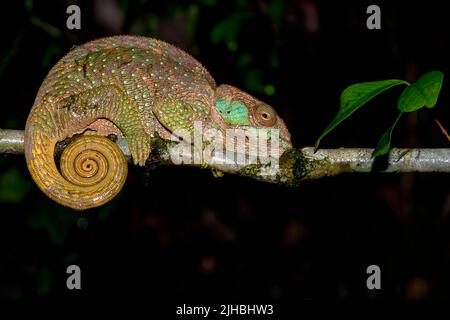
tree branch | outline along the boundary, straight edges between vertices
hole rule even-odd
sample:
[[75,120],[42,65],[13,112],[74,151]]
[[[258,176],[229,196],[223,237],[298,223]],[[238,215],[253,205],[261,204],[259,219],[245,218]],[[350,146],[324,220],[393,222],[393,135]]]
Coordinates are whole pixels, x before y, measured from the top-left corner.
[[[268,165],[259,163],[247,165],[240,165],[235,160],[236,154],[227,154],[215,156],[208,166],[224,172],[253,178],[262,181],[291,186],[297,186],[301,181],[317,179],[321,177],[332,176],[344,173],[363,172],[392,172],[396,173],[417,172],[431,172],[450,173],[450,149],[392,149],[387,158],[374,160],[371,156],[373,149],[352,148],[328,149],[321,149],[314,153],[313,147],[306,147],[302,149],[292,149],[285,152],[279,160],[279,170],[274,174],[267,174]],[[178,143],[154,137],[152,155],[147,165],[153,167],[159,165],[175,165],[170,152]],[[23,143],[23,130],[10,130],[0,129],[0,153],[13,154],[23,154],[24,150]],[[125,139],[119,137],[116,142],[127,157],[131,159],[129,150]],[[205,165],[183,163],[182,165],[205,167]],[[61,152],[64,147],[64,143],[57,146],[57,152]],[[191,157],[190,153],[183,156]]]
[[23,146],[24,142],[23,131],[19,130],[0,129],[0,153],[13,154],[24,154],[24,148]]

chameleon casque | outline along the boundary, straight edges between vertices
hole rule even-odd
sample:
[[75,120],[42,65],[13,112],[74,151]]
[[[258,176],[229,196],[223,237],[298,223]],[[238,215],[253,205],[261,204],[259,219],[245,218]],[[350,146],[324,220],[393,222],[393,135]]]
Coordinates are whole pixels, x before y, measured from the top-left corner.
[[[280,146],[291,147],[290,136],[283,121],[269,105],[230,85],[217,86],[214,80],[205,68],[190,55],[170,44],[154,39],[135,36],[117,36],[95,40],[75,48],[63,57],[50,71],[41,86],[27,120],[25,131],[25,153],[27,165],[34,180],[40,189],[52,199],[61,204],[77,210],[82,210],[102,205],[114,197],[122,188],[127,176],[127,160],[116,144],[106,137],[111,134],[125,137],[134,163],[143,167],[151,153],[151,139],[157,135],[164,139],[169,139],[171,132],[177,129],[193,130],[193,121],[202,121],[205,127],[214,128],[223,131],[229,128],[280,128]],[[62,152],[58,168],[54,157],[56,142],[78,135]]]

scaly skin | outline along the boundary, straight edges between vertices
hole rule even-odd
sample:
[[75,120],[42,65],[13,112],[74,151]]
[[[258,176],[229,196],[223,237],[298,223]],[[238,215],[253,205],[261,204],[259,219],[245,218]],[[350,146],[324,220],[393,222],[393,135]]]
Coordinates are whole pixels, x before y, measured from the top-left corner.
[[[79,210],[100,206],[112,198],[121,190],[127,174],[127,166],[125,158],[116,145],[104,136],[112,133],[125,136],[135,164],[144,165],[151,152],[151,138],[156,135],[169,140],[171,132],[180,128],[192,132],[194,121],[202,121],[205,128],[214,128],[223,132],[228,128],[279,128],[283,147],[290,147],[290,136],[283,122],[270,107],[236,88],[226,85],[217,87],[213,79],[204,67],[188,54],[173,46],[159,40],[133,36],[118,36],[92,41],[76,48],[63,57],[50,71],[40,88],[26,123],[25,136],[25,155],[29,170],[38,187],[51,198],[61,204]],[[56,143],[76,134],[82,134],[62,153],[60,172],[55,164],[54,153]]]

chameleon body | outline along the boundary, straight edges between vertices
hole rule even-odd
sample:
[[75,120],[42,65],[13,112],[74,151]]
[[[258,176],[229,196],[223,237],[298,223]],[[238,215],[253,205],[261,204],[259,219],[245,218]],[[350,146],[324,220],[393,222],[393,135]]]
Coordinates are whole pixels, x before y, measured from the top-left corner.
[[[103,204],[113,198],[123,186],[127,173],[127,162],[119,148],[107,136],[112,133],[126,138],[134,164],[144,165],[151,152],[151,139],[156,135],[169,140],[171,132],[180,129],[192,131],[194,121],[202,121],[205,127],[224,131],[228,128],[280,128],[280,139],[283,147],[290,147],[290,136],[283,122],[271,107],[234,87],[227,85],[216,86],[215,81],[204,67],[187,53],[167,43],[155,39],[133,36],[118,36],[95,40],[75,48],[63,57],[51,70],[42,83],[27,120],[25,132],[25,154],[28,168],[38,187],[52,199],[63,205],[79,210],[95,207]],[[56,143],[74,135],[80,135],[62,153],[58,168],[54,155]]]

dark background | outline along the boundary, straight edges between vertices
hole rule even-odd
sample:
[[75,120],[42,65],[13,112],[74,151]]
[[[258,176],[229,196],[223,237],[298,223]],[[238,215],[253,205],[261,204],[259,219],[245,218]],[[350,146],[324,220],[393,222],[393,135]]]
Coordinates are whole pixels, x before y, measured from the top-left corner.
[[[450,299],[450,191],[448,174],[364,174],[335,177],[307,183],[295,189],[267,184],[235,176],[217,179],[207,170],[177,167],[160,168],[150,172],[131,166],[129,177],[120,195],[106,205],[80,214],[54,203],[35,186],[27,170],[23,156],[0,155],[0,300],[58,301],[75,298],[95,301],[114,298],[145,302],[149,306],[194,302],[198,304],[211,302],[268,303],[293,306],[304,301]],[[412,81],[425,72],[440,69],[446,76],[437,108],[405,115],[394,132],[393,147],[449,147],[449,143],[436,125],[435,118],[450,129],[448,82],[450,49],[450,14],[442,0],[415,3],[386,1],[327,1],[301,0],[291,1],[201,0],[189,2],[155,1],[67,1],[51,2],[26,0],[2,5],[0,24],[1,45],[0,52],[0,128],[22,129],[40,84],[48,71],[70,48],[96,38],[117,34],[136,34],[160,38],[188,51],[206,66],[218,83],[232,84],[273,105],[286,122],[296,147],[311,145],[338,110],[340,92],[352,83],[395,78]],[[403,88],[395,88],[370,102],[323,140],[322,147],[374,147],[379,138],[396,117],[396,99]],[[82,291],[74,292],[66,289],[66,266],[78,264],[82,271]],[[82,30],[66,29],[66,9],[71,3],[81,6]],[[366,7],[374,3],[381,7],[382,30],[367,30]],[[366,289],[366,267],[372,264],[382,267],[381,290]]]

